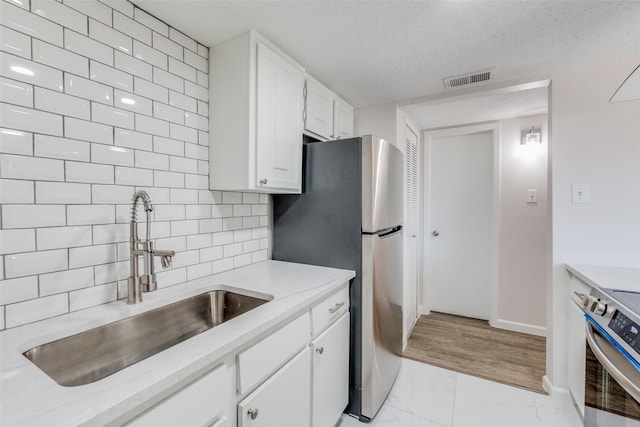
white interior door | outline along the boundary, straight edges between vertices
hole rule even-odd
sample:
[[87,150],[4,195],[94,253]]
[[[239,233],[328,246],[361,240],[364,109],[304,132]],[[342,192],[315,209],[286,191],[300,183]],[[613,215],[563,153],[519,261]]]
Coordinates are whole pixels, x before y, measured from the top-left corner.
[[418,225],[418,214],[417,195],[418,179],[417,136],[408,126],[404,129],[406,133],[405,148],[405,189],[404,250],[404,296],[404,341],[406,341],[417,319],[417,303],[418,299],[417,272],[418,265],[417,260],[418,247],[417,243]]
[[470,317],[489,320],[490,315],[492,268],[492,216],[494,175],[493,170],[493,131],[485,131],[477,133],[429,137],[428,174],[429,201],[427,207],[427,222],[430,227],[425,231],[428,265],[426,270],[428,303],[430,310]]

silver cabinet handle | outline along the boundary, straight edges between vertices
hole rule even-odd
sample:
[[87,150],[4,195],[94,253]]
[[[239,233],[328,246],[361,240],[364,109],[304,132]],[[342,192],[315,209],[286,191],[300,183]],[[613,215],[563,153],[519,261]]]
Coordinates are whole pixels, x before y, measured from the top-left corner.
[[435,230],[433,230],[431,234],[432,234],[433,237],[435,237],[439,236],[440,232],[439,234],[439,231]]
[[251,419],[251,420],[255,420],[258,416],[259,411],[257,410],[259,409],[249,409],[247,413]]
[[262,179],[258,182],[262,185],[266,185],[267,183],[267,179],[265,178]]
[[321,355],[322,355],[324,351],[324,347],[320,347],[316,349],[316,352]]
[[345,303],[343,302],[341,303],[336,303],[336,305],[332,308],[329,309],[329,311],[332,315],[333,314],[341,308]]

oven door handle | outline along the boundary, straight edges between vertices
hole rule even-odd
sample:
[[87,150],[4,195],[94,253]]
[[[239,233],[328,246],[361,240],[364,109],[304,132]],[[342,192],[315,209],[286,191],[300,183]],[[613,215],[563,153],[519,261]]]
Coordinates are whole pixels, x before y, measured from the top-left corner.
[[[591,349],[598,360],[605,369],[624,389],[628,393],[637,401],[640,401],[640,389],[636,383],[640,378],[638,371],[619,351],[605,338],[595,333],[593,325],[588,320],[586,323],[586,335],[587,341]],[[636,378],[635,382],[630,378]]]

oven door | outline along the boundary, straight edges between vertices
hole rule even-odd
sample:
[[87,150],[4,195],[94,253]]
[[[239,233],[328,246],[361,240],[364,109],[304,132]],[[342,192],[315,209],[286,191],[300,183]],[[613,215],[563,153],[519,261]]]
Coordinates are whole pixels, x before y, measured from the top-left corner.
[[584,423],[585,427],[640,427],[640,372],[622,351],[617,348],[614,340],[587,315],[587,335],[585,390],[585,404]]

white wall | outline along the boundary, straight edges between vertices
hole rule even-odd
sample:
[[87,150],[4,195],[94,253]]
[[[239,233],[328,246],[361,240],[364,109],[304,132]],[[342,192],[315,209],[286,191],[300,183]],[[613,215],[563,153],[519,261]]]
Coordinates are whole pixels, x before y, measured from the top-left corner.
[[[640,102],[636,101],[614,104],[608,103],[609,99],[620,84],[640,63],[640,55],[632,58],[573,69],[557,70],[552,76],[550,112],[552,183],[553,269],[550,276],[548,324],[553,328],[548,342],[547,376],[555,386],[566,387],[566,364],[573,361],[566,361],[566,314],[568,295],[568,276],[564,268],[565,263],[594,264],[640,268]],[[571,204],[571,184],[587,184],[590,188],[590,204]]]
[[157,248],[176,250],[173,268],[158,274],[158,287],[168,286],[266,259],[268,246],[267,195],[208,191],[208,49],[127,2],[109,2],[116,10],[100,2],[73,2],[69,4],[54,1],[11,3],[1,1],[0,6],[1,103],[0,118],[0,330],[126,297],[126,279],[128,275],[130,200],[135,189],[148,190],[154,205],[152,232]]
[[[530,332],[544,334],[546,326],[546,293],[548,238],[547,232],[550,222],[548,213],[547,168],[548,137],[547,132],[547,115],[537,115],[500,121],[500,234],[498,300],[497,315],[501,326],[517,329],[521,326],[526,326]],[[542,144],[533,144],[521,145],[521,131],[533,127],[542,130]],[[527,203],[527,193],[528,189],[538,190],[538,203]]]

